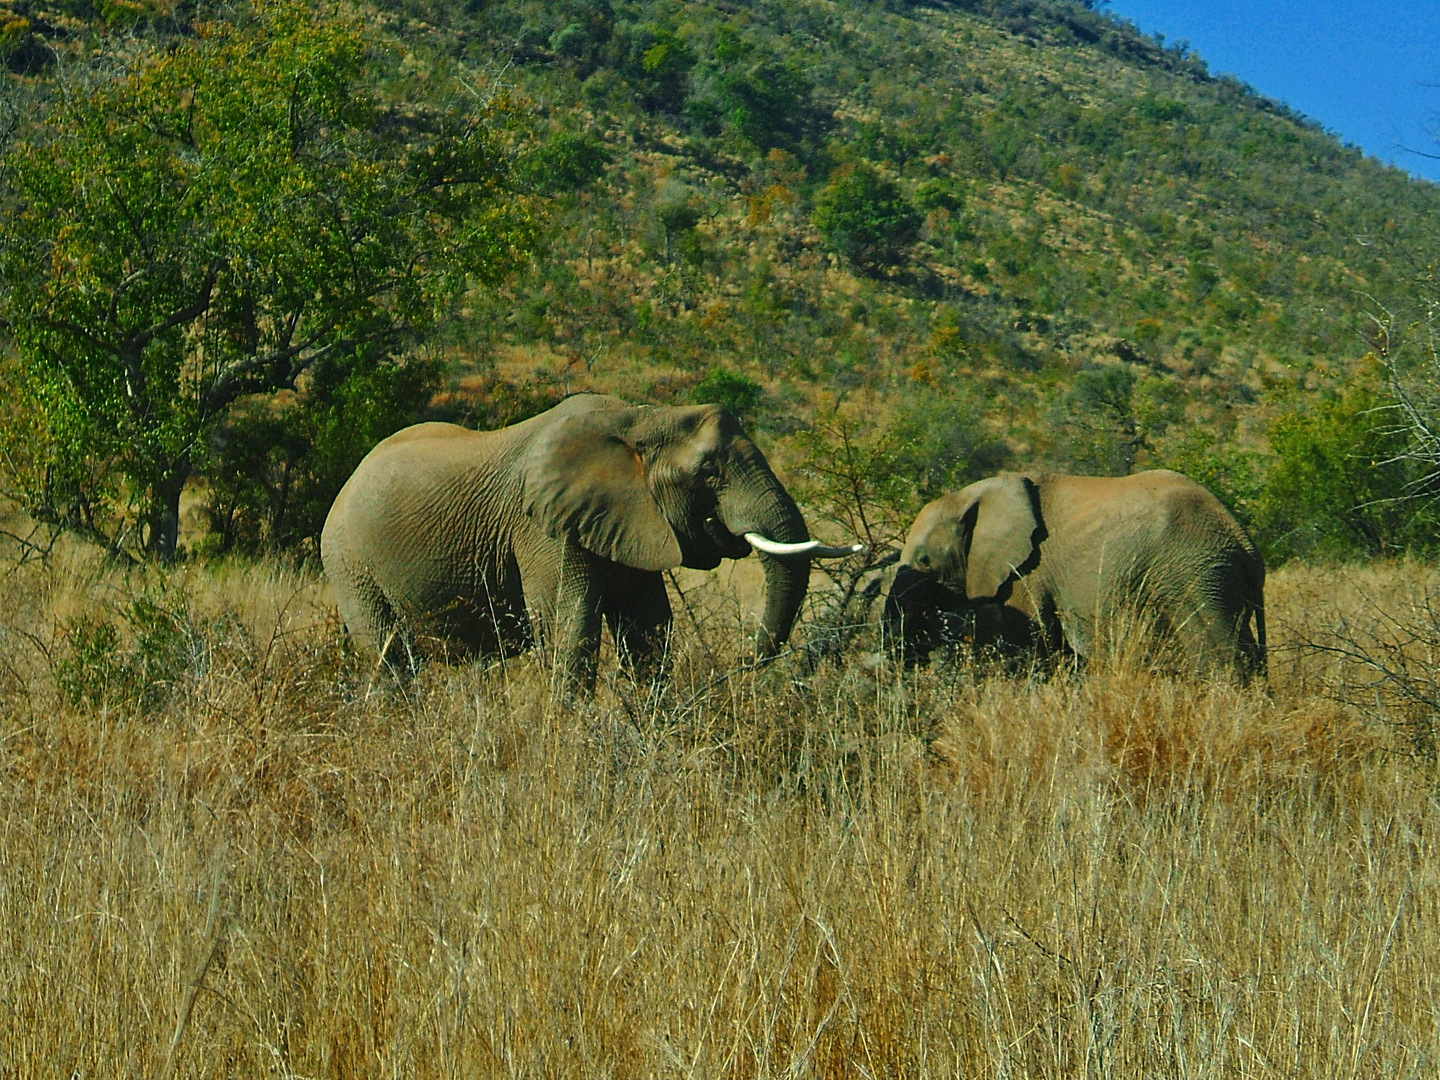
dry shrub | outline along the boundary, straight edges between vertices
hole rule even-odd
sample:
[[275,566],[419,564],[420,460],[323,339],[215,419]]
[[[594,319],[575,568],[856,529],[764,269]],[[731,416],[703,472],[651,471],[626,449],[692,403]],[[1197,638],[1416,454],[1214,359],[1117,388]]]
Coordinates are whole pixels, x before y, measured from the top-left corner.
[[1103,741],[1107,756],[1125,784],[1138,791],[1200,788],[1221,798],[1245,797],[1256,787],[1286,783],[1301,778],[1323,779],[1352,767],[1378,745],[1374,734],[1366,731],[1354,716],[1326,702],[1299,702],[1289,708],[1276,708],[1262,690],[1241,688],[1228,681],[1197,683],[1146,675],[1096,678],[1087,682],[1081,713],[1084,725]]
[[[659,688],[606,679],[592,702],[562,709],[537,658],[427,670],[401,688],[344,643],[323,587],[310,576],[264,567],[177,571],[162,588],[197,633],[196,661],[154,692],[75,701],[56,685],[65,620],[87,611],[113,614],[163,586],[69,556],[10,575],[0,608],[0,994],[0,1075],[154,1076],[162,1069],[188,994],[195,1000],[176,1045],[176,1076],[851,1076],[1424,1075],[1436,1065],[1437,809],[1427,778],[1360,720],[1282,669],[1266,689],[1167,676],[1145,665],[1040,676],[982,676],[964,667],[903,676],[858,665],[743,667],[742,616],[680,617],[671,682]],[[138,647],[138,630],[118,619],[119,654]]]
[[1440,745],[1440,578],[1433,567],[1408,560],[1278,574],[1272,590],[1285,598],[1288,621],[1281,625],[1290,645],[1280,651],[1281,671],[1292,686],[1356,709],[1398,736],[1397,748],[1434,767]]

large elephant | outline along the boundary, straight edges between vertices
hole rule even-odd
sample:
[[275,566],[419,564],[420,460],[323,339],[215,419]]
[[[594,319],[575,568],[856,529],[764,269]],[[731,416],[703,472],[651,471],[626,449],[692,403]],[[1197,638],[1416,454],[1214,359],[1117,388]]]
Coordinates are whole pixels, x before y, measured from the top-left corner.
[[1009,651],[1030,647],[1047,656],[1067,649],[1084,658],[1092,652],[1107,620],[1127,610],[1175,637],[1190,658],[1202,667],[1230,666],[1246,678],[1265,668],[1264,563],[1241,526],[1206,488],[1178,473],[1160,470],[1123,477],[1087,477],[1048,473],[1001,474],[939,498],[924,507],[910,530],[885,607],[884,625],[909,664],[925,659],[934,647],[963,639]]
[[678,566],[708,569],[759,549],[765,570],[766,599],[756,647],[760,657],[773,655],[785,641],[806,592],[811,557],[839,552],[811,541],[797,506],[733,415],[720,407],[635,407],[609,396],[577,395],[536,417],[494,432],[477,432],[449,424],[424,422],[381,441],[363,460],[334,501],[321,536],[322,560],[347,628],[373,639],[386,662],[413,667],[420,655],[511,655],[541,640],[553,651],[570,684],[593,685],[603,619],[624,662],[647,670],[664,641],[672,616],[661,571]]

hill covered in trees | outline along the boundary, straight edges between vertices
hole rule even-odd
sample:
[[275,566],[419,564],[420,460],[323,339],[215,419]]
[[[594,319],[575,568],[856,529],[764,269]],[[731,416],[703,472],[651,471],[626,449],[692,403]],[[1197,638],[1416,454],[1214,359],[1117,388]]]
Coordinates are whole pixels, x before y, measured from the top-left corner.
[[[1384,413],[1386,361],[1403,364],[1402,340],[1432,300],[1440,189],[1383,165],[1232,79],[1211,76],[1203,60],[1084,5],[1056,0],[984,0],[923,4],[820,0],[765,2],[385,0],[365,17],[393,57],[374,93],[452,110],[504,105],[512,191],[543,209],[538,254],[501,285],[473,288],[424,338],[425,394],[406,389],[415,411],[488,426],[520,418],[579,388],[652,401],[723,400],[747,416],[818,515],[886,540],[926,497],[999,468],[1037,462],[1098,473],[1172,464],[1209,482],[1258,534],[1273,557],[1424,547],[1431,532],[1424,507],[1387,501],[1414,489],[1417,475]],[[234,403],[197,459],[218,547],[305,543],[359,444],[408,417],[301,379],[279,408],[270,396]],[[17,5],[5,31],[11,66],[32,82],[53,78],[43,56],[64,19]],[[130,48],[191,31],[192,12],[131,11]],[[115,11],[72,9],[70,40],[116,40]],[[342,450],[325,451],[325,431],[351,435]]]

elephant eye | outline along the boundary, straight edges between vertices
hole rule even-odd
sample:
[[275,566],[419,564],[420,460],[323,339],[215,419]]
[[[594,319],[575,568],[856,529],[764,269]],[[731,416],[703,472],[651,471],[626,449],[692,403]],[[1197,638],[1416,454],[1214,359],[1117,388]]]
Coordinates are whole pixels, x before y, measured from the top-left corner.
[[704,479],[709,480],[718,476],[720,472],[720,467],[718,462],[711,458],[706,458],[701,463],[698,470],[700,476]]

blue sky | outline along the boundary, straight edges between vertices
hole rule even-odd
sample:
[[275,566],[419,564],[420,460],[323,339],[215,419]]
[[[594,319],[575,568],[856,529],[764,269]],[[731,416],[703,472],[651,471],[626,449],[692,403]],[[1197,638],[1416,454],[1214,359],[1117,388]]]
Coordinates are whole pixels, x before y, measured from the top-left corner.
[[1211,72],[1233,74],[1265,95],[1283,101],[1371,155],[1440,182],[1440,162],[1404,152],[1402,145],[1440,155],[1440,84],[1440,68],[1440,0],[1111,0],[1106,9],[1135,23],[1146,33],[1161,32],[1169,45],[1184,39],[1208,62]]

